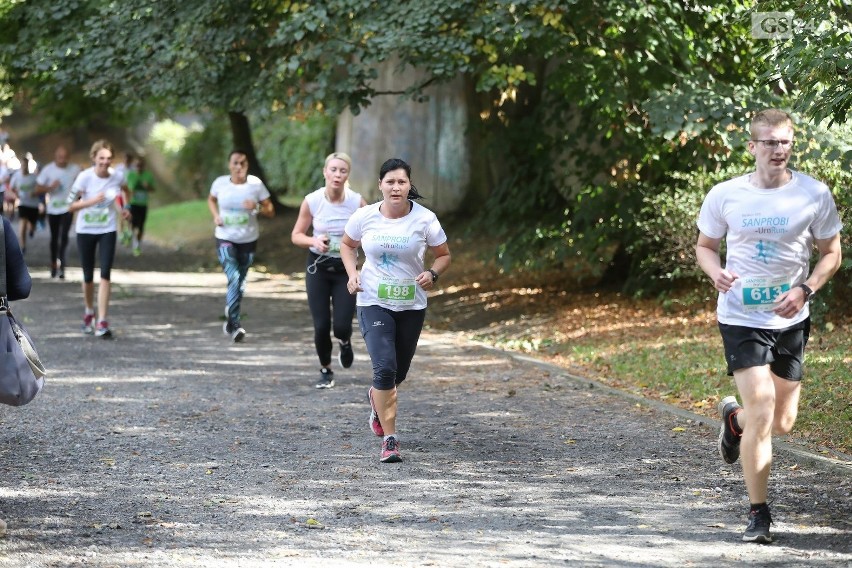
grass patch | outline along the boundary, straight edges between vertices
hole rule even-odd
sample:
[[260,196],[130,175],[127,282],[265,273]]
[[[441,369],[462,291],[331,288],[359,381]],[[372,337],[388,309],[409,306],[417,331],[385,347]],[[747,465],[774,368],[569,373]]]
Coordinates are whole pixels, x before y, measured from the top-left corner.
[[[654,337],[626,341],[624,337],[605,339],[591,335],[564,345],[554,353],[561,362],[580,367],[604,382],[645,396],[665,401],[717,419],[716,404],[723,396],[737,393],[733,380],[726,375],[721,340],[715,327],[686,334],[666,329]],[[791,437],[829,455],[832,449],[848,454],[852,453],[852,400],[849,396],[852,378],[852,325],[837,327],[831,332],[814,330],[807,351],[805,375],[798,419]]]
[[201,199],[162,206],[149,208],[145,226],[145,238],[161,246],[180,249],[187,245],[203,240],[211,240],[213,236],[213,223],[206,199]]

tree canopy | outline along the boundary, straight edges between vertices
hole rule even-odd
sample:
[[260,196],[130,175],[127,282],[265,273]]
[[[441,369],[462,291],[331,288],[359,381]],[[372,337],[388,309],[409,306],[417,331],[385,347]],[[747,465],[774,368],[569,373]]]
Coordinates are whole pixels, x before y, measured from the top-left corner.
[[[113,117],[132,116],[137,110],[213,112],[230,115],[235,139],[251,142],[246,113],[337,112],[347,106],[356,113],[380,96],[425,97],[429,85],[464,77],[477,173],[468,193],[476,203],[487,203],[481,214],[502,237],[501,258],[508,264],[559,263],[578,253],[629,272],[638,225],[632,221],[652,196],[668,190],[688,172],[714,171],[742,160],[742,128],[752,111],[768,106],[792,106],[816,120],[845,121],[851,104],[850,5],[848,0],[795,4],[794,15],[802,21],[818,21],[822,26],[782,38],[756,39],[752,25],[757,10],[784,9],[781,2],[682,0],[451,0],[380,2],[373,0],[327,0],[319,3],[278,0],[13,0],[0,7],[0,68],[4,84],[56,115],[81,118],[108,109]],[[392,93],[379,90],[376,71],[386,62],[397,62],[400,72],[417,69],[408,87]]]

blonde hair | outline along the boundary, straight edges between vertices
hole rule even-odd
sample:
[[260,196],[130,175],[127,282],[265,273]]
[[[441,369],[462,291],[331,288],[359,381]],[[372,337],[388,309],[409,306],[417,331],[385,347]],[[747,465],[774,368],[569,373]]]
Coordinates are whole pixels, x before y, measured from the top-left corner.
[[[347,154],[343,152],[334,152],[326,157],[324,164],[324,169],[328,166],[329,162],[334,159],[339,159],[345,162],[348,166],[351,174],[352,162],[351,157]],[[348,189],[352,189],[351,188],[348,177],[347,175],[347,179],[344,183],[344,187]]]
[[114,150],[112,145],[105,139],[101,139],[94,142],[91,148],[90,153],[90,158],[94,160],[100,150],[105,149],[109,150],[114,156]]
[[756,113],[752,119],[750,127],[750,136],[755,137],[755,129],[758,127],[772,127],[787,126],[792,129],[794,128],[792,117],[786,112],[779,109],[772,108],[763,110]]
[[339,159],[345,162],[351,171],[352,166],[352,162],[351,158],[348,154],[341,152],[335,152],[328,155],[325,160],[324,167],[327,167],[330,161],[334,159]]

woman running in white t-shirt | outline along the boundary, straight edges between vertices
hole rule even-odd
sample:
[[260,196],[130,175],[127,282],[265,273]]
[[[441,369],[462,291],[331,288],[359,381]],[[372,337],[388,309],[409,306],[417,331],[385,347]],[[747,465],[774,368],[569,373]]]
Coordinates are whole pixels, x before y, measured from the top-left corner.
[[[69,199],[69,213],[78,211],[75,229],[83,276],[82,288],[85,305],[82,328],[84,333],[110,339],[112,333],[107,320],[111,288],[110,276],[115,254],[117,235],[117,222],[118,218],[129,219],[130,212],[121,206],[119,199],[123,190],[123,176],[112,169],[113,146],[105,140],[98,140],[92,146],[90,154],[94,165],[80,173],[75,180]],[[97,301],[97,324],[94,306],[94,272],[96,253],[100,262],[100,278]]]
[[354,357],[351,341],[353,316],[355,311],[355,299],[347,289],[348,277],[340,255],[340,244],[345,224],[354,212],[367,204],[361,195],[349,188],[347,182],[351,169],[351,159],[346,153],[334,152],[326,158],[323,170],[325,185],[306,196],[301,205],[298,217],[291,234],[291,240],[296,245],[309,250],[306,271],[306,287],[309,307],[314,324],[314,343],[321,367],[319,381],[315,384],[318,389],[332,388],[334,384],[334,375],[331,369],[332,353],[331,333],[337,338],[339,343],[338,361],[343,368],[351,367]]
[[[373,364],[373,385],[367,393],[371,407],[370,426],[374,434],[383,438],[380,462],[401,462],[398,438],[396,434],[397,386],[405,379],[415,352],[424,321],[428,290],[432,290],[439,276],[449,268],[451,259],[446,235],[434,213],[413,201],[421,197],[410,181],[411,167],[403,160],[395,158],[386,161],[380,168],[379,179],[382,201],[357,210],[346,224],[341,246],[341,255],[349,278],[347,286],[350,293],[357,293],[358,322]],[[365,261],[359,274],[356,264],[356,250],[359,246],[364,250]],[[434,258],[431,268],[425,269],[425,255],[427,248]]]

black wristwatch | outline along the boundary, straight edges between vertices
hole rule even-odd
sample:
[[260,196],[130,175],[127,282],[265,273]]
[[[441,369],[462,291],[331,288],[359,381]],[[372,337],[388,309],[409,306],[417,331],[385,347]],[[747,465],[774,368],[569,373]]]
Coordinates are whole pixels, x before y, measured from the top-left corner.
[[798,285],[799,289],[800,288],[804,291],[805,295],[805,301],[808,301],[810,298],[814,293],[814,291],[808,286],[804,283]]
[[428,272],[432,273],[433,283],[438,281],[439,275],[436,271],[432,269],[428,269]]

